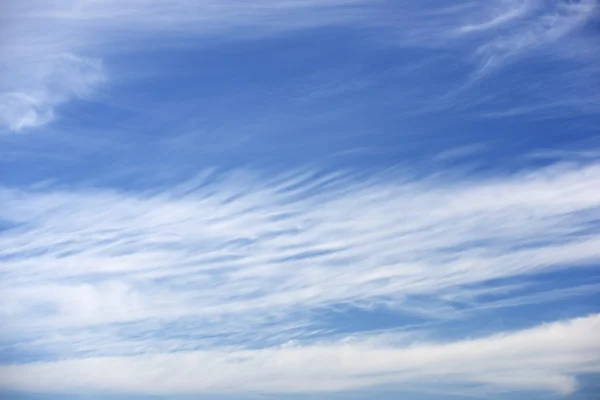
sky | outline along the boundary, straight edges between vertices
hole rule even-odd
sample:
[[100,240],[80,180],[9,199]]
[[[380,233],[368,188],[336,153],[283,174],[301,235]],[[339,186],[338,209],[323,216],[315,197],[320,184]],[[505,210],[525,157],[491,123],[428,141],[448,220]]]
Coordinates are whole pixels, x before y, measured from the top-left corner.
[[600,383],[600,4],[594,0],[5,0],[0,3],[0,400],[339,400],[598,399]]

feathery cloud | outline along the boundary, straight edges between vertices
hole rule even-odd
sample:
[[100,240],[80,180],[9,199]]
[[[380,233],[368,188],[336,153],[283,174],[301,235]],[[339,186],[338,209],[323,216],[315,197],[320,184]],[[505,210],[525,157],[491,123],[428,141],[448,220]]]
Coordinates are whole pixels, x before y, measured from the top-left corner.
[[[474,309],[486,307],[485,294],[493,292],[499,279],[529,276],[547,271],[581,267],[592,268],[600,258],[600,237],[588,228],[600,217],[600,164],[584,163],[562,164],[505,176],[465,180],[451,175],[414,179],[397,172],[369,177],[346,174],[291,173],[274,179],[241,172],[226,176],[202,175],[195,181],[158,191],[139,192],[92,189],[2,189],[0,219],[9,222],[0,239],[0,269],[3,275],[0,314],[7,327],[3,338],[17,348],[41,348],[60,357],[122,355],[161,351],[187,351],[224,344],[202,338],[236,337],[237,344],[253,336],[275,344],[298,338],[307,338],[320,329],[313,313],[343,305],[358,307],[390,307],[399,312],[416,313],[433,320],[447,318],[448,310],[430,306],[450,298]],[[35,366],[3,367],[8,376],[44,376],[63,364]],[[103,368],[105,361],[130,370],[138,361],[99,359],[93,361],[65,361],[64,368]],[[98,377],[78,381],[127,389],[131,383],[98,373]],[[545,373],[524,386],[572,385]],[[156,327],[173,324],[183,336],[152,333]],[[216,354],[199,352],[188,355],[195,364]],[[331,389],[349,387],[346,378],[331,381]],[[518,384],[511,375],[497,375],[495,382],[505,379],[508,385]],[[372,376],[360,386],[384,382],[387,378]],[[304,383],[290,382],[288,390],[298,390]],[[193,386],[189,388],[212,389],[214,384]],[[422,307],[414,298],[429,299]],[[270,389],[284,390],[283,382]],[[490,307],[502,306],[502,302],[491,302]],[[139,383],[151,378],[139,376]],[[266,383],[256,389],[269,389]]]
[[600,343],[594,334],[600,327],[600,315],[586,317],[544,325],[521,331],[498,334],[489,337],[446,343],[414,343],[409,346],[394,346],[384,342],[358,340],[342,342],[316,343],[305,346],[270,348],[251,350],[217,350],[160,354],[149,354],[132,357],[102,357],[27,364],[0,367],[0,387],[16,390],[41,391],[48,393],[75,392],[109,392],[181,395],[205,393],[300,393],[341,391],[387,384],[400,385],[408,383],[419,384],[433,379],[440,384],[480,384],[489,390],[548,390],[563,394],[572,393],[576,388],[575,375],[586,373],[600,373]]
[[250,2],[232,0],[224,1],[155,1],[150,4],[136,0],[114,1],[59,0],[55,2],[34,1],[22,2],[10,1],[3,9],[0,48],[3,58],[0,64],[2,72],[0,80],[0,124],[12,131],[19,131],[44,125],[56,118],[56,108],[62,104],[90,94],[109,78],[100,61],[105,57],[122,52],[132,55],[150,37],[155,38],[151,45],[156,46],[169,38],[216,36],[225,40],[249,38],[253,35],[262,37],[286,31],[348,23],[359,15],[349,7],[361,5],[359,0],[283,1],[265,0]]

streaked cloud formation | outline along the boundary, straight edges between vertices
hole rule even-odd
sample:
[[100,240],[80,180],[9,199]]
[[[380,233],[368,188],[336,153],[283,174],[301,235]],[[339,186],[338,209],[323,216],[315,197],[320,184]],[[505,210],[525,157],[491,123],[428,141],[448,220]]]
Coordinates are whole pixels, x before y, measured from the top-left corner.
[[[57,349],[68,347],[74,355],[130,353],[130,358],[82,360],[18,367],[6,386],[21,390],[34,383],[17,377],[35,376],[41,390],[68,390],[74,388],[50,371],[60,371],[69,381],[92,387],[147,391],[224,389],[232,379],[254,374],[256,362],[282,366],[274,382],[267,368],[238,390],[300,391],[350,388],[456,373],[456,363],[469,355],[458,349],[471,348],[477,363],[489,360],[488,350],[501,355],[514,339],[528,349],[542,336],[551,342],[525,357],[541,369],[526,376],[506,377],[507,359],[488,369],[469,366],[460,380],[572,392],[574,373],[599,371],[600,359],[592,333],[597,317],[481,340],[472,343],[434,344],[405,349],[371,347],[360,343],[331,359],[339,344],[312,344],[304,351],[247,350],[183,353],[179,355],[138,356],[138,351],[187,351],[213,335],[245,335],[278,345],[319,334],[313,311],[347,305],[360,308],[385,307],[438,320],[489,305],[485,298],[503,284],[476,285],[558,269],[594,265],[600,258],[600,236],[589,231],[589,223],[600,218],[600,166],[594,163],[556,166],[504,176],[470,180],[445,175],[415,180],[397,171],[370,177],[336,174],[296,173],[273,179],[241,173],[218,177],[208,174],[186,184],[156,192],[133,193],[110,190],[2,190],[2,219],[15,226],[1,237],[3,282],[2,320],[7,321],[9,336],[30,332],[34,344],[48,340],[57,330],[67,329],[70,334],[52,339]],[[301,372],[317,357],[348,365],[349,371],[317,362],[338,376],[319,385],[306,385],[311,373]],[[149,337],[144,333],[154,322],[182,328],[188,338]],[[184,366],[188,373],[159,365],[164,362],[235,372],[198,382],[203,371]],[[173,372],[173,382],[147,386],[157,372],[136,366],[154,364]],[[115,369],[109,365],[122,365],[117,370],[140,371],[139,379],[111,378],[95,371]],[[113,324],[133,324],[124,338]],[[438,306],[449,300],[462,306],[460,311]],[[583,339],[572,346],[560,342],[571,341],[571,329]],[[67,368],[89,376],[73,382]],[[525,361],[512,360],[526,369],[535,368]],[[547,364],[546,357],[557,357],[554,364]],[[237,353],[251,361],[237,361]],[[205,363],[213,358],[221,367]],[[420,364],[422,372],[408,372]],[[94,341],[109,341],[96,348]],[[353,375],[370,375],[363,381]],[[437,370],[448,359],[447,369]]]
[[253,350],[223,350],[162,354],[152,354],[135,357],[90,358],[10,367],[0,371],[0,383],[11,388],[49,392],[104,390],[108,388],[125,393],[170,394],[195,394],[203,392],[237,393],[258,391],[263,393],[322,392],[356,389],[381,384],[398,384],[434,379],[441,384],[475,383],[496,385],[512,389],[550,389],[562,394],[572,393],[576,386],[573,376],[582,373],[600,373],[600,344],[594,334],[600,327],[600,314],[588,317],[546,325],[510,334],[502,334],[480,339],[441,344],[421,344],[408,347],[394,346],[376,341],[357,341],[342,343],[324,343],[292,348],[288,347]]
[[52,56],[41,61],[36,59],[34,66],[26,71],[14,71],[22,76],[17,78],[20,86],[17,90],[4,93],[0,99],[0,121],[13,131],[18,131],[47,124],[55,119],[55,108],[65,102],[78,98],[85,98],[100,84],[104,81],[104,74],[101,61],[76,56],[67,53]]
[[600,302],[600,164],[598,134],[600,103],[600,54],[597,47],[598,2],[594,0],[393,1],[339,0],[185,0],[171,1],[108,0],[8,1],[0,9],[0,368],[0,396],[28,400],[42,396],[51,400],[84,394],[88,400],[117,400],[124,397],[223,398],[395,398],[410,393],[421,399],[583,397],[597,389],[589,382],[600,376]]

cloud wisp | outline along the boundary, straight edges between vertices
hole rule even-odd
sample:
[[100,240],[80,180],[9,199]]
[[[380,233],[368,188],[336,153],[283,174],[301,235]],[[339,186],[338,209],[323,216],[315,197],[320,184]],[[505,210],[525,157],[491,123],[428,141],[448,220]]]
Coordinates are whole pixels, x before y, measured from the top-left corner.
[[[499,0],[486,2],[461,1],[451,7],[441,6],[438,0],[423,2],[401,2],[393,7],[384,2],[367,2],[363,0],[291,1],[262,0],[250,2],[234,1],[155,1],[150,5],[136,0],[114,1],[89,1],[61,0],[50,3],[39,1],[20,2],[9,1],[3,10],[0,50],[4,57],[0,63],[0,123],[8,133],[43,126],[57,118],[57,108],[71,101],[92,96],[105,82],[127,79],[113,75],[110,63],[117,57],[133,57],[150,43],[155,47],[169,43],[182,43],[182,39],[207,39],[211,42],[248,40],[323,27],[342,27],[349,30],[363,29],[371,41],[392,44],[391,48],[406,46],[448,52],[456,56],[453,62],[465,69],[461,84],[467,86],[488,76],[512,61],[529,57],[542,49],[551,58],[587,58],[585,71],[595,57],[591,56],[595,48],[584,40],[568,40],[598,14],[596,1]],[[560,96],[560,88],[550,97],[562,107],[597,111],[597,98],[593,93],[584,99]],[[581,70],[576,80],[583,80],[588,72]],[[539,106],[529,111],[534,112],[544,107]],[[560,81],[573,82],[565,77]]]
[[588,373],[600,373],[600,343],[594,334],[600,327],[600,314],[541,326],[526,330],[449,343],[414,343],[409,346],[397,346],[377,340],[362,340],[314,343],[307,346],[287,346],[254,350],[232,349],[140,355],[135,357],[98,357],[8,366],[0,366],[0,387],[16,390],[39,391],[47,393],[107,392],[177,395],[220,393],[317,393],[365,388],[381,385],[417,384],[433,380],[439,385],[448,384],[455,386],[478,384],[487,392],[495,390],[548,390],[563,394],[571,394],[576,388],[576,375]]
[[451,7],[435,7],[439,3],[434,0],[429,2],[429,7],[412,7],[408,6],[402,9],[414,17],[398,28],[405,34],[399,38],[401,43],[423,46],[428,45],[443,48],[454,48],[468,51],[480,64],[478,75],[482,75],[518,56],[525,56],[545,46],[556,44],[555,51],[560,51],[561,46],[558,42],[576,31],[597,16],[597,3],[592,0],[570,1],[522,0],[504,0],[485,2],[459,2]]
[[360,5],[361,1],[351,0],[301,1],[284,2],[265,0],[250,2],[234,1],[156,1],[151,4],[134,0],[118,1],[93,1],[62,0],[54,2],[34,1],[25,2],[9,1],[3,8],[0,49],[3,56],[0,62],[0,124],[13,133],[45,125],[56,118],[56,109],[64,103],[91,95],[110,77],[102,63],[103,58],[118,54],[134,55],[137,49],[144,48],[149,37],[154,47],[171,38],[211,37],[226,40],[268,36],[288,31],[309,29],[314,27],[346,24],[358,15],[351,7]]
[[[45,350],[55,358],[76,360],[1,367],[6,388],[24,389],[33,382],[25,378],[35,375],[40,390],[75,388],[52,373],[72,369],[86,375],[70,382],[86,382],[94,388],[133,390],[172,363],[193,363],[188,372],[153,388],[160,392],[179,387],[186,391],[222,390],[224,383],[215,377],[198,382],[195,377],[208,359],[240,378],[252,375],[253,364],[263,360],[274,368],[240,386],[249,390],[296,391],[303,387],[330,390],[387,383],[398,380],[420,381],[434,375],[450,376],[459,357],[457,350],[468,345],[462,342],[404,349],[354,348],[313,346],[295,361],[296,354],[243,348],[261,337],[268,346],[299,338],[307,339],[321,328],[315,313],[343,306],[362,308],[386,307],[401,313],[416,314],[433,321],[453,316],[451,303],[462,302],[473,309],[502,306],[502,302],[489,302],[485,296],[505,284],[500,280],[574,268],[594,268],[600,258],[600,237],[592,228],[600,216],[600,164],[588,162],[559,164],[500,177],[461,178],[454,173],[415,179],[398,170],[368,176],[346,173],[293,172],[273,179],[243,171],[226,175],[206,174],[179,186],[144,192],[101,189],[43,188],[0,190],[0,219],[5,227],[0,237],[1,317],[6,326],[2,339],[14,348]],[[565,391],[573,390],[572,376],[598,367],[598,352],[587,333],[598,323],[594,316],[580,320],[533,329],[555,343],[531,356],[515,351],[516,365],[528,366],[531,375],[512,374],[507,359],[498,359],[493,371],[473,367],[461,380]],[[322,386],[306,385],[304,367],[314,362],[313,356],[351,365]],[[478,360],[489,360],[494,341],[512,343],[512,335],[484,339],[473,347],[481,349]],[[365,364],[354,372],[354,360],[374,359],[388,353],[390,362]],[[563,344],[572,331],[586,339],[570,345]],[[554,297],[551,291],[523,300],[530,303]],[[145,364],[149,369],[117,377],[110,370],[133,371]],[[228,337],[237,350],[229,357],[222,339]],[[561,289],[557,296],[577,295],[577,286]],[[293,369],[290,380],[274,370],[276,366]],[[449,359],[446,369],[437,370],[438,361]],[[157,331],[172,326],[179,334]],[[236,354],[250,361],[236,361]],[[179,355],[155,354],[178,351]],[[277,377],[269,387],[271,373]]]
[[91,95],[96,88],[106,80],[102,63],[98,60],[79,57],[72,54],[51,55],[43,61],[36,61],[36,65],[14,73],[20,77],[12,76],[18,81],[17,86],[11,88],[0,95],[0,125],[5,125],[12,131],[16,132],[44,125],[55,119],[55,109],[62,104],[73,99],[82,99]]

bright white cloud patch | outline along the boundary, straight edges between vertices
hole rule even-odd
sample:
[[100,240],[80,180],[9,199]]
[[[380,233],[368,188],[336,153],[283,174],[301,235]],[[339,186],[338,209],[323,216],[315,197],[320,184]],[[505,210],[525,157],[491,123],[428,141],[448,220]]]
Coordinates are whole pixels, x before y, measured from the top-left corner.
[[59,54],[43,60],[29,60],[31,64],[23,66],[24,71],[13,71],[15,75],[20,75],[15,82],[7,82],[3,85],[8,88],[5,93],[0,94],[0,124],[6,125],[11,131],[18,131],[43,125],[55,119],[55,108],[65,102],[77,98],[81,99],[90,95],[105,78],[102,65],[99,61],[79,57],[69,54]]
[[165,354],[151,354],[132,357],[103,357],[0,367],[0,386],[11,389],[48,392],[81,391],[118,391],[123,393],[170,394],[192,394],[216,392],[248,393],[253,392],[291,393],[340,391],[386,384],[420,383],[434,380],[439,384],[483,384],[515,390],[550,390],[563,394],[572,393],[576,387],[575,375],[583,373],[600,373],[600,343],[594,333],[600,329],[600,314],[568,321],[540,326],[532,329],[473,340],[439,344],[431,343],[416,343],[410,346],[399,347],[376,341],[363,341],[320,343],[293,348],[287,347],[253,350],[225,349]]
[[[372,177],[338,174],[295,173],[270,180],[250,173],[225,176],[204,175],[187,184],[155,192],[49,189],[0,191],[0,218],[13,226],[0,236],[1,318],[10,328],[3,334],[8,341],[21,337],[21,346],[46,349],[59,355],[91,354],[97,356],[198,350],[176,355],[104,358],[2,368],[6,388],[50,390],[68,390],[80,385],[101,389],[192,392],[223,389],[234,380],[241,390],[302,391],[336,390],[398,381],[421,381],[436,377],[517,387],[571,391],[575,374],[598,370],[597,342],[591,339],[597,317],[466,343],[421,345],[405,348],[313,344],[303,350],[221,350],[207,337],[238,338],[237,344],[261,338],[274,344],[309,336],[319,329],[311,313],[344,305],[360,307],[388,306],[399,312],[418,313],[433,319],[446,318],[451,310],[435,307],[449,298],[474,307],[491,306],[480,297],[497,289],[490,280],[530,275],[546,271],[595,265],[600,258],[600,236],[589,231],[589,223],[600,218],[600,164],[559,165],[505,176],[464,180],[448,175],[415,180],[396,172]],[[327,369],[331,378],[316,385],[306,382]],[[221,377],[204,374],[204,370],[230,371]],[[472,350],[475,365],[460,367]],[[158,334],[155,330],[173,326],[177,333]],[[127,335],[116,324],[129,324]],[[171,377],[155,380],[161,370]],[[411,301],[416,296],[428,300],[424,303]],[[82,378],[72,380],[71,370]]]

